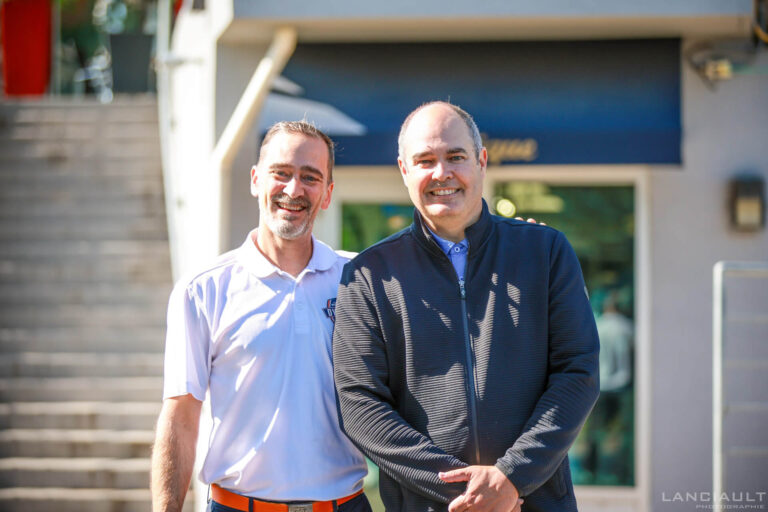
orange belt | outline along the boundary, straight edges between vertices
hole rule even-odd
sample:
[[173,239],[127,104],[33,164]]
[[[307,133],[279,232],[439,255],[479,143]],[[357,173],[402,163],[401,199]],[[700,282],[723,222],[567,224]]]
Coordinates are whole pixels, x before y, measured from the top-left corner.
[[237,494],[222,488],[216,484],[212,484],[212,497],[213,501],[225,506],[246,512],[335,512],[334,504],[339,505],[351,500],[363,493],[363,489],[357,492],[341,499],[330,501],[301,502],[283,503],[261,501],[253,498]]

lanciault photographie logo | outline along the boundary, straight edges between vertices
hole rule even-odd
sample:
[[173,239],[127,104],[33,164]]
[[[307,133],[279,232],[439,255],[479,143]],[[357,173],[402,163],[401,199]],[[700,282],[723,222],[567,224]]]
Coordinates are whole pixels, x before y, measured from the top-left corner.
[[661,497],[662,502],[671,503],[688,503],[694,506],[695,509],[708,510],[766,510],[766,504],[768,504],[768,491],[753,492],[745,491],[740,491],[722,492],[717,495],[711,492],[703,491],[701,492],[662,492]]

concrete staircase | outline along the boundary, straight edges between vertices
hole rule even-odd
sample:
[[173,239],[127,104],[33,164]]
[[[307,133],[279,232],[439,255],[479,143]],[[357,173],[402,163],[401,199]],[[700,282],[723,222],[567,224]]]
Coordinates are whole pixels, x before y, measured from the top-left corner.
[[88,101],[52,101],[5,103],[0,105],[0,511],[149,511],[151,506],[148,488],[149,455],[155,421],[161,404],[162,366],[166,304],[171,282],[155,101],[152,97],[118,98],[110,106]]

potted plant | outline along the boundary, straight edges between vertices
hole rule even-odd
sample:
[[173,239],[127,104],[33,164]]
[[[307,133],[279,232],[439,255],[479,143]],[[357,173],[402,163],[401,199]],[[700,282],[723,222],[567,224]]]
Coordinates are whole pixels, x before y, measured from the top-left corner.
[[109,36],[109,48],[112,65],[112,87],[114,92],[124,92],[137,93],[149,91],[150,61],[153,42],[156,3],[145,0],[97,0],[94,10],[94,23]]

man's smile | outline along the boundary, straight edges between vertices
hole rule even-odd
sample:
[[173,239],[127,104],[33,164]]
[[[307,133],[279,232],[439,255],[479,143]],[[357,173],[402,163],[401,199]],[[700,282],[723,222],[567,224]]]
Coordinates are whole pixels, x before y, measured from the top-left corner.
[[273,198],[272,202],[277,208],[293,212],[299,212],[307,209],[310,205],[305,201],[301,200],[297,201],[287,201]]
[[455,188],[443,188],[439,189],[436,189],[429,192],[431,195],[438,196],[446,196],[453,195],[459,192],[459,189]]

